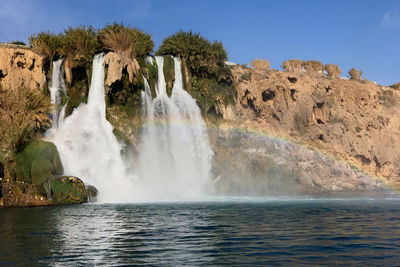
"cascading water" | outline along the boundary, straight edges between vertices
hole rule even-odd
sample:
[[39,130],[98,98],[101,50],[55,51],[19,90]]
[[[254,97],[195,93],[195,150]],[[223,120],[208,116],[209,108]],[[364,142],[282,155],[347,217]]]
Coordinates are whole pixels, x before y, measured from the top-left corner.
[[93,62],[93,70],[87,105],[83,103],[49,135],[48,139],[56,144],[62,160],[66,174],[80,177],[85,183],[93,185],[99,190],[98,200],[104,202],[126,202],[191,200],[200,199],[210,187],[210,163],[213,153],[210,147],[204,121],[194,99],[183,89],[180,59],[174,59],[175,65],[175,81],[171,97],[167,95],[163,69],[163,57],[155,57],[158,68],[157,98],[152,99],[149,85],[145,79],[145,90],[142,94],[142,103],[144,112],[144,123],[137,157],[134,161],[134,171],[129,171],[132,159],[124,159],[121,155],[122,147],[113,134],[113,127],[106,119],[106,109],[104,89],[104,55],[96,55]]
[[138,177],[140,177],[141,187],[147,197],[164,200],[187,199],[193,199],[200,198],[210,187],[210,177],[211,161],[213,153],[209,144],[205,123],[202,118],[200,110],[193,98],[183,89],[181,67],[181,61],[175,57],[175,82],[170,99],[166,91],[166,84],[164,78],[162,57],[156,57],[158,69],[158,82],[156,88],[157,98],[152,99],[148,83],[145,81],[145,92],[142,92],[142,99],[145,122],[141,136],[141,144],[139,148],[139,156],[137,164]]
[[133,190],[133,179],[130,179],[126,171],[126,165],[123,160],[121,154],[122,148],[113,133],[113,126],[105,119],[104,70],[104,55],[96,55],[93,61],[93,70],[87,105],[83,103],[68,117],[67,117],[57,130],[49,139],[55,143],[58,149],[64,168],[64,172],[70,175],[74,175],[83,179],[85,183],[93,185],[99,190],[98,201],[111,202],[123,202],[130,201]]
[[63,58],[53,62],[53,68],[51,80],[49,89],[51,98],[51,103],[55,106],[53,110],[52,115],[53,124],[52,128],[58,128],[59,124],[63,119],[65,114],[65,109],[66,105],[62,108],[61,108],[62,98],[62,93],[67,96],[66,86],[64,80],[62,73],[63,73]]

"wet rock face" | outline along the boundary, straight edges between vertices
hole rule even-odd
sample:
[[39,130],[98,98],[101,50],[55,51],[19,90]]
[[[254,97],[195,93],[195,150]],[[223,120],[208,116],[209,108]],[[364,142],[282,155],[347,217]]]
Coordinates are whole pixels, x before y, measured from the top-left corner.
[[[232,71],[238,95],[235,107],[236,123],[250,129],[255,128],[270,133],[287,136],[300,142],[327,152],[349,161],[378,176],[383,177],[392,185],[400,185],[400,167],[397,163],[400,159],[397,146],[400,142],[400,137],[397,133],[400,128],[400,104],[400,92],[388,87],[380,86],[366,80],[346,80],[321,76],[310,75],[301,72],[265,71],[251,70],[236,66]],[[240,78],[245,74],[251,76],[247,81]]]
[[53,177],[47,180],[43,185],[45,188],[47,185],[47,191],[48,197],[52,202],[54,204],[80,204],[86,202],[91,198],[95,198],[97,195],[97,190],[92,186],[86,187],[82,180],[76,177],[72,176],[62,176],[60,177]]
[[15,48],[2,45],[0,47],[0,86],[4,89],[16,89],[22,87],[34,90],[42,90],[46,82],[46,76],[43,67],[43,58],[29,49]]

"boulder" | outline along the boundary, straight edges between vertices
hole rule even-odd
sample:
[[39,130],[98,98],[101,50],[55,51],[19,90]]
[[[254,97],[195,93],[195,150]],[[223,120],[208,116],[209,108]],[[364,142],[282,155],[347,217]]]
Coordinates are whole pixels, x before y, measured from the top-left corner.
[[98,192],[96,188],[92,186],[88,186],[86,187],[82,180],[76,177],[72,176],[61,176],[59,177],[52,177],[48,179],[43,183],[43,187],[47,189],[46,190],[47,198],[51,200],[53,204],[79,204],[87,202],[90,199],[96,198]]
[[53,143],[41,140],[34,140],[29,143],[21,152],[17,153],[16,158],[16,164],[17,180],[22,181],[26,183],[38,184],[42,184],[44,180],[48,177],[55,175],[61,175],[63,172],[63,167],[60,158],[59,154],[56,147]]
[[95,201],[98,193],[97,189],[95,187],[88,185],[86,186],[81,179],[73,176],[53,176],[45,179],[41,185],[26,183],[22,181],[12,181],[8,180],[0,182],[0,187],[1,191],[0,198],[0,206],[13,206],[17,207],[40,206],[76,204],[84,203],[90,201]]

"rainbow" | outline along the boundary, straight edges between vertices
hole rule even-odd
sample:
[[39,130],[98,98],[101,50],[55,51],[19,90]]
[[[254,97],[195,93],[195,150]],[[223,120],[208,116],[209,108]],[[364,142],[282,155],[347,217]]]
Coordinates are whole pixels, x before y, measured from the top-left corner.
[[[270,129],[266,129],[257,125],[249,124],[251,125],[246,125],[233,122],[223,123],[217,124],[217,123],[208,121],[207,128],[209,131],[213,131],[231,133],[238,133],[246,135],[260,136],[273,142],[277,142],[283,145],[291,145],[298,146],[304,149],[312,151],[323,157],[328,158],[352,169],[356,172],[363,174],[369,178],[381,184],[385,189],[400,192],[400,188],[389,183],[386,178],[366,169],[360,162],[346,155],[341,155],[332,151],[327,150],[315,143],[307,143],[295,137],[279,132],[275,132]],[[197,127],[194,125],[188,125],[190,124],[188,120],[180,120],[180,122],[170,121],[168,126],[175,127],[189,127],[188,126]],[[165,121],[156,119],[152,125],[142,125],[142,127],[160,127],[164,125]]]

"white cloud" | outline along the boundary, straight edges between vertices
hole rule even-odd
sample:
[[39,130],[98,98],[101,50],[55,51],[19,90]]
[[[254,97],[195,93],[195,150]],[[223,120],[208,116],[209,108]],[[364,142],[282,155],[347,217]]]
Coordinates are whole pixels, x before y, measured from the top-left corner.
[[400,13],[396,11],[392,10],[390,10],[384,14],[384,16],[382,20],[382,25],[385,27],[400,27]]

